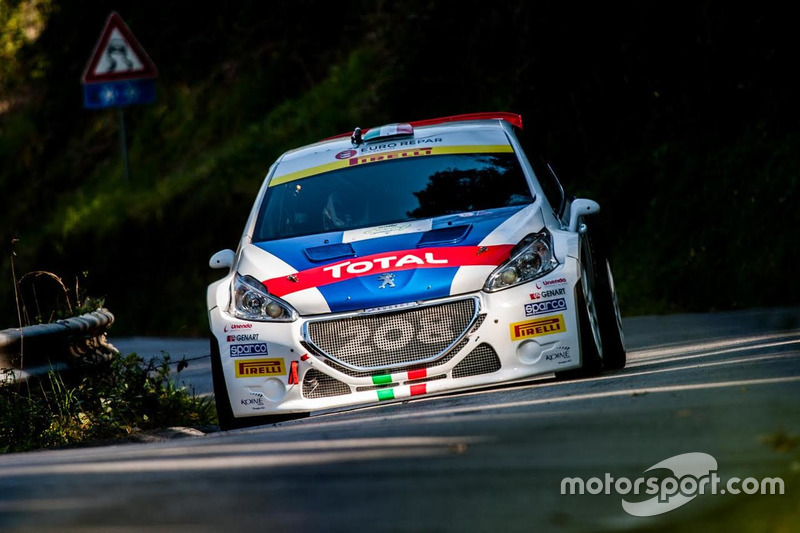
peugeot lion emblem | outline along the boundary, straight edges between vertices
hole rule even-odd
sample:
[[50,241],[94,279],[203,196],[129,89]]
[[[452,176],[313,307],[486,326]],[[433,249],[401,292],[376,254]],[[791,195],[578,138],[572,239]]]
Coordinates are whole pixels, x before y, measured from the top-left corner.
[[382,282],[378,288],[383,289],[388,287],[393,289],[395,286],[394,280],[396,276],[392,273],[386,273],[378,276],[378,280]]

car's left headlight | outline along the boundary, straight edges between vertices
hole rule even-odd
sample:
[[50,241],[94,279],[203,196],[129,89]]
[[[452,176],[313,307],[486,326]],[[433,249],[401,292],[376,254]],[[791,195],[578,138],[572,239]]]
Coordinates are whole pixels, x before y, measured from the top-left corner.
[[243,276],[237,273],[234,278],[231,289],[232,293],[231,301],[228,312],[233,316],[241,319],[255,321],[269,321],[290,322],[296,320],[297,314],[295,310],[285,302],[269,294],[263,284],[251,276]]
[[558,263],[552,252],[552,238],[547,231],[526,236],[512,251],[511,258],[494,270],[485,283],[484,290],[488,292],[495,292],[537,279],[555,269]]

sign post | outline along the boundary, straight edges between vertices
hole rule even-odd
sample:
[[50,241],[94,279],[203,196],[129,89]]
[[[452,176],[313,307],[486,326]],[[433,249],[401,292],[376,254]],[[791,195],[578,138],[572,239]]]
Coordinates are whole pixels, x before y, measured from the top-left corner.
[[114,107],[119,108],[120,126],[120,140],[125,179],[129,180],[129,172],[124,116],[124,108],[130,105],[152,103],[155,99],[155,82],[157,71],[155,65],[124,22],[116,12],[112,12],[109,16],[91,57],[84,70],[82,78],[84,93],[84,107],[91,109],[104,109]]

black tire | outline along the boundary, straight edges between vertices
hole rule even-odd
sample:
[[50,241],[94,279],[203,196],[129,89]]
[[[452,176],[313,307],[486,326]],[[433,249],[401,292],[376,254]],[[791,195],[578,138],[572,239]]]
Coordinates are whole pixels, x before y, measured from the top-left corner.
[[210,338],[210,349],[212,378],[215,403],[217,411],[219,428],[224,431],[262,425],[266,425],[291,420],[308,417],[311,413],[296,413],[277,415],[269,415],[235,418],[233,414],[222,368],[219,346],[213,334]]
[[221,430],[235,429],[235,421],[230,404],[227,388],[222,368],[219,347],[216,338],[212,335],[210,338],[210,350],[212,379],[215,403],[218,417],[218,423]]
[[606,370],[616,370],[624,368],[627,359],[620,311],[609,260],[606,252],[607,248],[603,240],[603,236],[595,217],[586,222],[587,230],[583,237],[582,244],[587,253],[582,253],[582,258],[586,256],[591,263],[591,274],[594,278],[593,290],[597,319],[601,340],[601,354],[603,361],[603,365]]
[[593,332],[590,316],[591,312],[588,306],[584,291],[589,289],[584,287],[586,276],[582,276],[582,282],[575,289],[575,299],[578,317],[581,364],[580,368],[568,370],[561,372],[556,372],[556,378],[560,380],[568,380],[592,377],[600,374],[603,370],[603,361],[600,354],[596,332]]

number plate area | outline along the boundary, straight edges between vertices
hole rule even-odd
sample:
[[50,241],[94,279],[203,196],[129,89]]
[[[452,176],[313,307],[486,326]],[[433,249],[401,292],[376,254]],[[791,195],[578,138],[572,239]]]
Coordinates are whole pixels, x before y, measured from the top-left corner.
[[325,356],[352,370],[363,371],[385,370],[433,361],[447,354],[468,332],[478,316],[479,306],[477,297],[379,314],[361,314],[336,319],[311,321],[306,324],[304,330],[306,342]]

